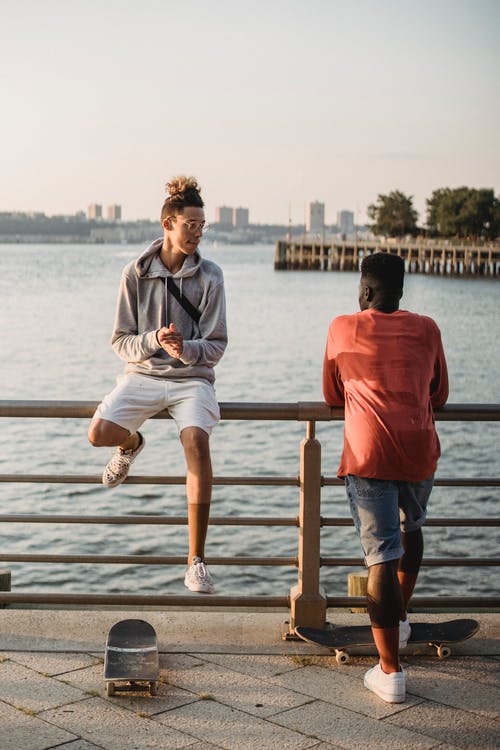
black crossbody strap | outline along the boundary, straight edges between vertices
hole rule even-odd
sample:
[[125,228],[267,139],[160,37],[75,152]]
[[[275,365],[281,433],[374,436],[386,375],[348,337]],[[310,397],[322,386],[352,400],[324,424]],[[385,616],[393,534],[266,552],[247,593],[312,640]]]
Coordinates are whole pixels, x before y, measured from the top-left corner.
[[179,303],[195,322],[198,323],[201,317],[201,312],[191,304],[191,303],[186,297],[181,294],[179,289],[170,275],[167,279],[167,285],[168,289],[173,295]]

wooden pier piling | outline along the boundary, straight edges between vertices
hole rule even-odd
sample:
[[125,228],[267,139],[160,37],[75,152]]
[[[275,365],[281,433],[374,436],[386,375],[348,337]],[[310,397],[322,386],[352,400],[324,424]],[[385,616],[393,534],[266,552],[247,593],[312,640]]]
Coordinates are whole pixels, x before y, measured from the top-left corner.
[[479,245],[463,244],[452,244],[450,240],[438,241],[375,241],[336,241],[312,240],[303,238],[281,240],[276,243],[274,267],[277,270],[358,271],[363,257],[374,252],[386,252],[403,257],[407,273],[421,273],[430,275],[500,277],[500,243],[491,243]]

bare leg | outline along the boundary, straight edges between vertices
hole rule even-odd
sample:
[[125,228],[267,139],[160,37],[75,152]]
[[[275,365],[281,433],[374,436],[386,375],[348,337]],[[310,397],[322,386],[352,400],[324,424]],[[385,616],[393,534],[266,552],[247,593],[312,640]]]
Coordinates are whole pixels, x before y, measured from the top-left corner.
[[372,625],[372,631],[376,647],[379,654],[381,667],[384,672],[391,673],[400,671],[399,652],[399,626],[392,628],[377,628]]
[[188,564],[191,564],[192,558],[197,556],[204,560],[204,549],[208,526],[212,486],[212,471],[209,444],[209,436],[203,429],[196,427],[187,427],[182,432],[180,438],[184,449],[187,466],[187,473],[186,488],[188,507],[188,529],[189,545]]
[[413,574],[402,571],[398,571],[398,578],[403,595],[404,607],[401,617],[402,622],[407,616],[407,607],[413,593],[417,579],[417,574]]
[[89,426],[88,435],[89,442],[95,447],[102,447],[107,446],[109,447],[118,446],[125,450],[136,449],[139,443],[139,437],[136,431],[133,435],[126,429],[108,420],[94,418]]
[[423,554],[424,547],[422,529],[416,530],[418,531],[402,533],[402,541],[404,553],[400,560],[398,570],[398,579],[401,587],[403,599],[403,611],[401,617],[402,620],[406,619],[407,613],[407,608],[415,587]]
[[368,610],[371,622],[374,640],[380,657],[380,662],[382,670],[387,673],[398,672],[400,668],[399,657],[399,622],[403,605],[402,593],[397,574],[399,560],[394,560],[369,567],[367,596],[368,600]]

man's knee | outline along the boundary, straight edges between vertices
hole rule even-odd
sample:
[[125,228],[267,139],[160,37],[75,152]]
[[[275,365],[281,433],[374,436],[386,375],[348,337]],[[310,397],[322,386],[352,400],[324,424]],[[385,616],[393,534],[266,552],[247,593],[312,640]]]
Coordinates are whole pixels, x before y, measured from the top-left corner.
[[91,421],[88,432],[88,441],[95,447],[100,447],[118,445],[126,439],[130,435],[129,431],[110,421],[96,418]]
[[367,594],[368,612],[373,626],[381,628],[388,628],[397,627],[403,610],[403,601],[401,589],[397,576],[397,559],[369,567]]
[[209,436],[202,428],[196,427],[188,427],[181,431],[180,437],[186,456],[187,457],[193,459],[205,459],[210,457]]
[[421,528],[414,531],[402,533],[402,542],[404,553],[400,561],[399,568],[401,572],[417,575],[419,571],[423,555],[424,545],[422,529]]

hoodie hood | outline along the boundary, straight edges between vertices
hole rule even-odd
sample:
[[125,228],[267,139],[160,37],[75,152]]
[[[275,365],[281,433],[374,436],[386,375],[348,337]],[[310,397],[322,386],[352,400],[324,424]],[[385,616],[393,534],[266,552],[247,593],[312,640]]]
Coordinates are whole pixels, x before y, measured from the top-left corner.
[[163,243],[163,238],[158,238],[152,242],[148,248],[140,255],[135,264],[136,273],[139,278],[165,278],[170,276],[181,279],[193,276],[198,270],[201,262],[201,258],[198,249],[194,255],[187,255],[181,268],[173,275],[161,261],[159,256]]

